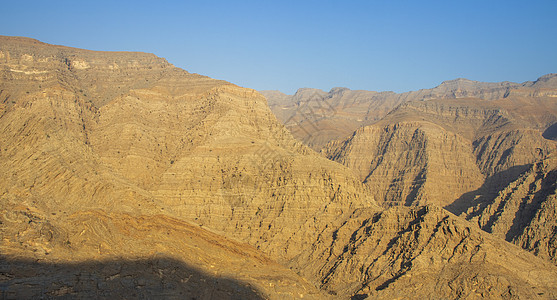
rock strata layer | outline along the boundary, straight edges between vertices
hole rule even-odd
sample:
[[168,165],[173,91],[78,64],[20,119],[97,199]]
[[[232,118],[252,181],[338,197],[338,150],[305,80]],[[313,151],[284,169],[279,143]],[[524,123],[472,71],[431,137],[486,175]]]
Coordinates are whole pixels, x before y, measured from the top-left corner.
[[557,197],[557,161],[554,156],[534,164],[516,180],[501,189],[496,196],[485,199],[477,198],[477,205],[472,205],[463,215],[472,222],[477,223],[479,227],[495,236],[513,243],[557,264],[557,221],[556,217]]

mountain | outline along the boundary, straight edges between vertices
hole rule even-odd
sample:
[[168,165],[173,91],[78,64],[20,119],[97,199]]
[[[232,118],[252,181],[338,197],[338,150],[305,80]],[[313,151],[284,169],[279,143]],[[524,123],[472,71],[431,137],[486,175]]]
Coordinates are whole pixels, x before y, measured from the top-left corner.
[[[509,98],[516,99],[521,98],[552,98],[557,97],[557,74],[548,74],[533,82],[515,83],[510,82],[490,83],[474,81],[461,78],[444,82],[434,88],[408,92],[399,94],[392,92],[379,92],[359,90],[351,90],[347,88],[333,88],[328,93],[321,90],[305,88],[299,90],[293,95],[287,95],[277,91],[260,91],[268,99],[269,105],[279,120],[284,123],[296,138],[318,151],[327,143],[331,141],[346,138],[359,127],[372,124],[380,120],[396,107],[403,103],[414,101],[438,99],[451,99],[472,98],[490,101]],[[544,128],[556,122],[556,118],[552,117],[543,123]]]
[[[374,192],[348,167],[325,158],[295,139],[273,115],[264,97],[256,91],[182,70],[151,54],[123,52],[99,52],[45,44],[28,38],[0,37],[0,168],[0,231],[1,235],[0,286],[5,298],[88,297],[263,299],[390,298],[394,296],[421,297],[434,294],[440,297],[531,298],[551,299],[557,297],[557,267],[548,260],[480,230],[476,225],[434,206],[380,208]],[[534,113],[529,119],[538,120]]]
[[293,136],[318,152],[327,142],[345,137],[362,125],[378,120],[404,100],[398,97],[393,97],[394,93],[388,92],[380,93],[368,91],[353,91],[346,88],[334,88],[329,93],[316,89],[303,88],[299,90],[292,96],[275,91],[260,91],[268,100],[270,108],[280,121],[289,129]]
[[[89,211],[131,215],[141,223],[160,214],[192,224],[265,250],[275,260],[284,261],[298,254],[317,234],[309,228],[326,226],[328,221],[355,207],[374,207],[375,203],[350,171],[320,156],[294,140],[268,109],[265,99],[255,91],[184,71],[151,54],[96,52],[44,44],[31,39],[3,37],[0,49],[1,74],[0,151],[2,207],[7,214],[14,206],[45,216],[40,224],[59,220],[56,231],[71,231],[75,226],[70,219]],[[106,259],[130,259],[129,243],[122,243],[114,253],[102,257]],[[91,247],[91,253],[80,255],[89,259],[98,257],[97,248]],[[161,255],[173,255],[162,241]],[[114,222],[107,221],[108,232],[117,232]],[[4,237],[16,241],[22,230]],[[40,236],[47,234],[38,227],[33,234]],[[33,257],[41,251],[38,244],[31,253]],[[270,294],[274,288],[262,283]],[[154,254],[146,245],[145,253]],[[99,239],[107,238],[101,233]]]
[[[329,142],[322,151],[325,156],[352,169],[363,183],[367,185],[377,201],[385,206],[416,206],[432,204],[443,207],[476,223],[484,230],[533,252],[554,262],[556,247],[554,233],[556,225],[552,217],[552,201],[555,165],[551,163],[557,150],[557,143],[547,136],[557,119],[557,75],[551,74],[542,77],[536,81],[522,84],[504,93],[502,99],[496,99],[480,91],[487,85],[469,81],[458,80],[444,83],[440,86],[452,91],[458,87],[477,91],[476,96],[484,98],[456,98],[450,95],[445,98],[407,101],[396,107],[380,120],[358,129],[346,139]],[[495,88],[488,84],[490,94]],[[509,83],[500,83],[508,89]]]
[[369,184],[376,193],[375,200],[388,202],[397,201],[406,204],[434,203],[444,206],[450,204],[462,195],[480,187],[488,177],[496,187],[503,181],[517,176],[537,160],[555,152],[556,146],[554,141],[543,138],[542,133],[553,118],[557,118],[557,99],[542,97],[524,105],[525,100],[507,99],[487,102],[479,99],[441,99],[408,102],[400,105],[381,120],[371,125],[362,127],[346,140],[331,142],[322,150],[326,156],[355,170],[362,182]]

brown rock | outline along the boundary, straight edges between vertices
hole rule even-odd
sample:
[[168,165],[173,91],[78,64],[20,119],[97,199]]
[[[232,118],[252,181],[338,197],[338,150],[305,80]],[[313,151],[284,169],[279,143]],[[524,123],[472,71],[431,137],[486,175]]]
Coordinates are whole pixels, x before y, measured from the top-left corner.
[[549,263],[477,229],[471,224],[432,206],[415,208],[394,207],[381,212],[365,210],[359,210],[346,219],[339,220],[330,229],[323,232],[313,247],[297,258],[303,274],[320,282],[320,287],[339,298],[353,297],[357,298],[390,299],[404,298],[419,299],[431,297],[452,299],[461,298],[488,298],[492,299],[531,298],[550,299],[556,296],[555,267]]
[[463,214],[469,220],[478,224],[480,228],[500,238],[511,242],[528,250],[541,257],[557,263],[557,222],[556,217],[557,163],[554,157],[550,157],[534,164],[516,180],[501,189],[495,197],[477,197],[476,203]]

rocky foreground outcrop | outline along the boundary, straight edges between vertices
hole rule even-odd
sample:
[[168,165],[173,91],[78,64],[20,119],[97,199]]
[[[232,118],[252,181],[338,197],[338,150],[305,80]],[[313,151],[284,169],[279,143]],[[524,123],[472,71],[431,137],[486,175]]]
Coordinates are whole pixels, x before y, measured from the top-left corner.
[[419,298],[426,295],[512,298],[518,296],[549,299],[557,297],[554,265],[503,240],[481,232],[468,223],[434,207],[380,209],[372,192],[349,168],[322,157],[294,139],[270,111],[264,98],[258,92],[186,72],[151,54],[99,52],[49,45],[25,38],[0,37],[0,169],[0,228],[1,238],[0,284],[5,298],[68,297],[180,297],[244,299],[324,298],[401,297]]
[[194,225],[165,215],[145,215],[110,212],[102,210],[84,210],[68,215],[47,215],[35,209],[21,205],[7,208],[3,202],[1,220],[2,240],[2,256],[0,262],[0,283],[4,298],[9,299],[66,298],[91,298],[114,299],[135,298],[192,299],[251,299],[315,297],[320,298],[318,290],[304,279],[287,268],[278,264],[249,245],[232,241]]

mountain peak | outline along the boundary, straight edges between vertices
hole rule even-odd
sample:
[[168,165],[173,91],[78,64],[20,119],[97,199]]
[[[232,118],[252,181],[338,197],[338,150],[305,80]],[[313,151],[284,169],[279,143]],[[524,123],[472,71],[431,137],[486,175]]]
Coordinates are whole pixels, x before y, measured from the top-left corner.
[[538,78],[532,85],[532,86],[540,88],[557,88],[557,73],[549,73]]
[[442,84],[448,84],[456,82],[473,82],[475,81],[465,78],[460,78],[460,77],[455,79],[443,81]]
[[480,83],[477,81],[475,81],[464,78],[455,78],[457,79],[443,81],[437,88],[444,87],[456,87],[467,86],[471,86],[477,83]]
[[312,88],[301,88],[296,91],[296,92],[293,97],[296,99],[306,99],[321,98],[328,94],[324,91],[320,89]]
[[350,89],[345,87],[336,87],[332,88],[329,92],[329,94],[337,94],[342,93],[346,91],[350,91]]

